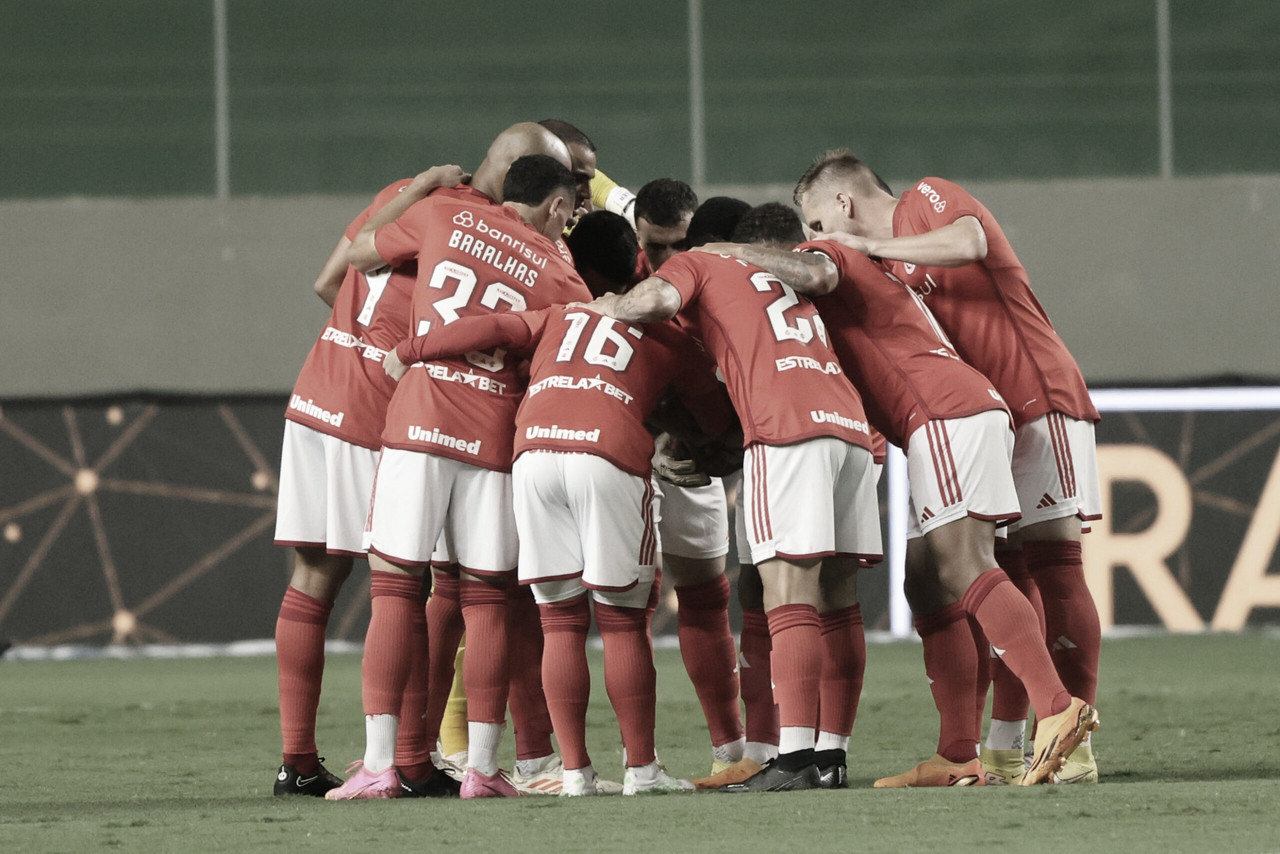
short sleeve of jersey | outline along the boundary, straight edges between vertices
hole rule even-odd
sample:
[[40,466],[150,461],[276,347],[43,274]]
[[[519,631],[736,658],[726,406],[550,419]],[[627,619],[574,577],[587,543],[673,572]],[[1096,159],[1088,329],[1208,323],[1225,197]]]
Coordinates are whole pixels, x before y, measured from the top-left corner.
[[919,234],[937,229],[953,223],[964,216],[971,216],[983,220],[984,209],[976,199],[961,187],[942,178],[928,177],[920,180],[908,191],[904,193],[896,210],[906,228],[895,228],[895,235]]
[[349,240],[354,240],[360,230],[375,212],[379,210],[393,199],[411,183],[411,179],[403,179],[388,186],[378,193],[368,207],[357,216],[349,225],[344,233]]
[[858,279],[867,275],[884,276],[881,268],[860,252],[835,241],[826,240],[804,242],[796,247],[796,251],[810,252],[824,256],[834,263],[841,279]]
[[396,220],[377,229],[374,234],[374,243],[380,257],[393,267],[417,257],[423,242],[423,236],[429,219],[432,206],[428,198],[413,204]]
[[669,283],[680,293],[683,308],[696,300],[698,293],[703,285],[703,279],[692,259],[681,253],[666,261],[653,275]]

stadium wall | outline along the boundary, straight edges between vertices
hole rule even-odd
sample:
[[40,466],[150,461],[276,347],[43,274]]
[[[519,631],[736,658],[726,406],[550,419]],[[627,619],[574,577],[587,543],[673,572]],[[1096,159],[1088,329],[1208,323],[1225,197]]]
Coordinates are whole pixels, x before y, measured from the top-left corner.
[[[222,394],[286,392],[328,312],[310,290],[315,277],[346,225],[369,201],[357,195],[294,198],[16,201],[0,203],[0,234],[6,249],[0,334],[6,356],[0,376],[0,399],[135,391]],[[1280,380],[1280,360],[1274,346],[1274,319],[1280,316],[1279,266],[1280,175],[1246,177],[995,182],[970,185],[999,218],[1028,269],[1036,292],[1092,384],[1174,383],[1231,377]],[[789,199],[789,186],[703,187],[702,196],[731,192],[753,201]]]

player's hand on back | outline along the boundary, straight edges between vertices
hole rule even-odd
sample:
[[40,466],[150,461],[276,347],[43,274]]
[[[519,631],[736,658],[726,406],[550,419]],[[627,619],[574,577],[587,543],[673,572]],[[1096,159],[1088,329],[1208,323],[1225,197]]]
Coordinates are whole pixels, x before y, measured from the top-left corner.
[[736,256],[736,251],[739,245],[731,242],[713,242],[694,247],[687,251],[698,252],[702,252],[711,254]]
[[615,309],[619,296],[617,293],[606,293],[589,303],[575,302],[568,304],[568,308],[580,308],[603,315],[611,317],[615,316]]
[[860,236],[842,232],[814,232],[810,238],[812,240],[825,240],[839,243],[863,254],[869,254],[869,245],[866,239]]
[[446,187],[452,187],[469,183],[472,176],[458,165],[452,164],[434,166],[416,176],[413,181],[413,188],[423,196],[435,189]]

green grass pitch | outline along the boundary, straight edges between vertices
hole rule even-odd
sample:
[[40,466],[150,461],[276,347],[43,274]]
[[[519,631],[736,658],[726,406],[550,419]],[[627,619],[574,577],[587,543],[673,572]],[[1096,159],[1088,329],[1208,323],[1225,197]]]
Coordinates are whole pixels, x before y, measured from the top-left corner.
[[[933,753],[937,726],[916,643],[871,644],[863,698],[850,749],[850,790],[740,796],[718,794],[573,800],[327,802],[270,795],[279,747],[274,658],[0,661],[0,749],[5,760],[0,788],[0,848],[7,852],[410,851],[561,852],[1020,851],[1067,852],[1280,852],[1280,634],[1269,632],[1234,636],[1168,636],[1107,640],[1099,702],[1103,727],[1094,738],[1103,780],[1098,786],[873,791],[874,778],[902,770]],[[705,775],[711,762],[705,727],[676,650],[659,650],[658,752],[673,774],[690,777]],[[364,750],[357,654],[330,655],[317,740],[337,773]],[[620,752],[595,652],[590,741],[596,768],[619,780]]]

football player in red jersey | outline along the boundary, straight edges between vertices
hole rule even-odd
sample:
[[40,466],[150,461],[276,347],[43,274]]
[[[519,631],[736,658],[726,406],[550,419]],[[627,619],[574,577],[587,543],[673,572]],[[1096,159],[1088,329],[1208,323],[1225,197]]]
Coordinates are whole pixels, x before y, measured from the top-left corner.
[[[514,360],[499,350],[424,364],[399,383],[390,403],[369,522],[370,561],[374,574],[374,608],[365,653],[366,754],[363,768],[329,798],[385,796],[389,750],[399,723],[396,712],[407,668],[399,652],[410,606],[405,593],[428,564],[442,530],[463,570],[459,590],[462,617],[470,640],[464,666],[469,718],[469,753],[462,797],[513,795],[515,791],[496,766],[496,751],[505,722],[508,688],[507,589],[514,580],[516,545],[509,472],[515,408],[523,389]],[[567,302],[589,293],[555,242],[574,209],[575,190],[564,145],[543,127],[530,123],[514,126],[496,140],[471,186],[437,192],[370,220],[353,242],[350,259],[359,270],[417,259],[419,267],[411,311],[413,331],[420,332],[473,314]],[[520,151],[545,154],[512,176],[508,169]],[[484,191],[497,174],[503,176],[501,205]]]
[[[1009,528],[1008,548],[997,553],[1002,566],[1034,603],[1043,603],[1047,643],[1063,682],[1073,695],[1095,701],[1101,633],[1096,607],[1084,580],[1079,535],[1100,512],[1093,425],[1099,418],[1077,364],[1030,288],[1028,275],[997,220],[986,207],[956,184],[934,176],[920,180],[896,198],[872,170],[844,148],[821,155],[799,180],[795,196],[811,226],[874,258],[922,297],[963,358],[989,378],[1010,406],[1016,435],[1012,467],[1023,516]],[[985,759],[992,782],[1012,782],[1016,777],[1027,709],[1025,696],[999,676]],[[1058,776],[1062,782],[1097,781],[1097,769],[1088,740]]]
[[[652,322],[679,316],[716,359],[742,425],[746,450],[743,470],[745,519],[753,563],[760,569],[772,643],[772,672],[779,712],[779,756],[747,780],[722,787],[722,791],[782,791],[820,787],[817,747],[820,699],[838,686],[824,680],[823,613],[843,613],[856,604],[856,571],[859,559],[879,559],[880,541],[869,433],[861,401],[826,342],[822,323],[813,306],[763,270],[722,255],[686,252],[668,260],[654,275],[623,296],[604,296],[594,304],[603,312],[626,322]],[[841,689],[852,689],[855,673],[840,673]],[[826,703],[830,707],[850,705],[849,690],[841,690],[844,700]]]
[[[1097,723],[1093,707],[1065,690],[1042,643],[1035,611],[994,562],[995,525],[1018,518],[1017,497],[1009,467],[1013,443],[1009,412],[986,378],[960,359],[917,295],[856,251],[835,240],[815,240],[792,252],[789,247],[709,246],[706,251],[721,251],[763,267],[800,293],[815,295],[837,351],[861,392],[872,422],[888,439],[908,451],[913,530],[908,552],[907,595],[920,618],[963,627],[955,644],[937,645],[924,625],[927,669],[931,670],[929,650],[973,655],[974,643],[964,624],[969,617],[979,624],[997,652],[1023,682],[1056,738],[1045,740],[1023,780],[1024,784],[1046,781]],[[975,751],[980,727],[975,706],[974,677],[971,670],[951,701],[935,693],[943,720],[938,755],[903,774],[876,781],[877,787],[984,784],[985,776]],[[969,725],[948,732],[948,708]],[[794,211],[778,205],[794,222],[793,235],[802,236]],[[960,667],[933,657],[935,668],[963,671]]]
[[[364,557],[363,532],[386,411],[394,386],[382,371],[381,356],[408,332],[408,307],[417,268],[414,264],[363,274],[348,266],[347,253],[353,237],[375,212],[415,182],[426,192],[467,179],[459,166],[435,168],[385,188],[348,227],[316,279],[314,290],[333,310],[299,374],[287,409],[279,491],[275,543],[294,547],[295,561],[276,624],[280,706],[284,754],[274,787],[275,794],[322,795],[342,782],[321,765],[315,746],[315,724],[323,674],[325,634],[333,604],[357,557]],[[397,740],[396,757],[410,794],[445,795],[458,788],[431,767],[429,753],[407,727]],[[402,714],[412,719],[424,692],[407,690]],[[425,622],[416,613],[412,633],[417,654],[425,644]]]
[[[648,603],[658,561],[652,469],[653,441],[643,423],[664,387],[672,380],[685,383],[685,399],[705,409],[720,389],[709,364],[703,372],[690,372],[689,365],[703,358],[688,335],[673,323],[627,326],[578,306],[465,318],[402,344],[386,364],[392,376],[405,373],[402,365],[495,346],[532,357],[529,386],[516,418],[513,476],[516,518],[520,532],[520,580],[532,586],[541,608],[546,647],[541,671],[565,766],[562,796],[596,795],[598,781],[584,742],[590,687],[584,644],[590,624],[589,592],[605,648],[605,677],[622,733],[627,764],[622,793],[690,791],[693,785],[670,777],[657,762],[654,747],[655,677],[648,631]],[[714,433],[731,420],[711,409],[703,420]]]

